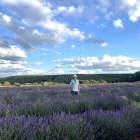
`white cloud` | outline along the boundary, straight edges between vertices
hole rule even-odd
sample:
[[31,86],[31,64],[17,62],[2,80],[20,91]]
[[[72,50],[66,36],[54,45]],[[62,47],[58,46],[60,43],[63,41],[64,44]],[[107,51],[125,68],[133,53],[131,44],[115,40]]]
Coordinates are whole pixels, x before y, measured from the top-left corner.
[[71,49],[74,49],[75,47],[75,45],[71,45]]
[[11,61],[6,61],[0,60],[0,77],[14,76],[21,75],[53,75],[64,74],[64,71],[61,69],[51,69],[44,71],[45,70],[35,69],[30,68],[26,68],[22,65],[28,64],[26,62],[20,63],[22,62],[17,62],[17,64],[15,60],[15,63],[9,62]]
[[5,38],[0,37],[0,48],[9,48],[9,42],[4,39]]
[[109,7],[110,5],[109,1],[107,0],[99,0],[101,5],[106,6],[104,7]]
[[113,23],[116,28],[123,28],[124,27],[122,22],[121,19],[117,19],[119,20],[114,20]]
[[[89,70],[72,70],[70,71],[69,72],[69,73],[82,74],[95,74],[95,71]],[[78,78],[78,77],[77,76],[77,78]]]
[[3,19],[8,23],[12,21],[11,20],[9,16],[5,15],[3,15]]
[[123,9],[130,8],[136,5],[136,3],[140,0],[116,0],[116,3],[120,6],[117,8]]
[[31,65],[35,65],[38,66],[42,64],[41,62],[37,62],[35,63],[31,63]]
[[110,12],[105,14],[105,18],[106,20],[110,20],[111,18],[114,14],[113,12]]
[[78,6],[78,8],[76,8],[73,6],[68,7],[68,8],[64,6],[60,6],[56,9],[52,11],[56,14],[62,13],[64,15],[62,16],[67,16],[71,15],[75,17],[77,17],[81,16],[84,10],[84,7],[82,6]]
[[82,70],[94,70],[101,69],[103,73],[104,72],[112,72],[129,71],[140,70],[140,61],[137,59],[132,58],[124,56],[119,55],[118,57],[111,57],[108,55],[104,55],[102,59],[98,59],[97,57],[93,57],[79,58],[74,58],[68,59],[66,58],[62,60],[55,60],[51,62],[56,63],[60,63],[65,66],[67,66],[67,68],[76,68]]
[[16,38],[10,38],[26,50],[31,51],[35,51],[36,49],[32,46],[36,46],[42,44],[47,44],[51,46],[52,47],[59,43],[62,44],[65,42],[65,39],[64,39],[60,36],[55,33],[45,33],[47,34],[37,31],[39,30],[27,30],[24,28],[18,27],[17,21],[14,21],[16,20],[12,18],[10,22],[8,23],[1,17],[5,14],[0,13],[0,24],[1,24],[10,30],[14,33],[16,34]]
[[10,64],[18,64],[23,65],[27,65],[27,64],[26,60],[25,62],[17,61],[10,61],[9,65]]
[[105,43],[102,43],[101,46],[103,47],[107,46],[107,45],[106,41]]
[[67,68],[74,68],[75,67],[72,63],[71,65],[67,65]]
[[92,34],[89,34],[88,37],[91,38],[92,38]]
[[51,75],[64,74],[65,73],[64,70],[60,69],[48,69],[47,72],[47,74]]
[[140,0],[116,0],[116,5],[117,9],[124,10],[128,13],[129,19],[133,21],[134,22],[138,21],[138,19],[140,16]]
[[[59,55],[63,55],[63,53],[54,51],[55,50],[50,50],[46,48],[40,48],[40,50],[48,51],[53,52],[55,52],[52,54]],[[46,53],[43,54],[46,55]]]
[[97,5],[96,8],[97,9],[101,11],[103,13],[107,12],[107,10],[110,6],[110,4],[108,0],[99,0],[100,4],[101,5]]
[[129,19],[133,21],[134,22],[138,21],[138,19],[140,16],[140,1],[136,3],[138,4],[135,5],[135,8],[133,8],[128,11]]
[[29,69],[25,68],[24,69],[23,71],[18,71],[14,74],[17,75],[43,75],[47,74],[47,72],[43,70],[38,69],[34,69],[30,68]]
[[102,47],[107,45],[108,44],[104,41],[100,39],[97,40],[92,38],[87,38],[83,41],[86,43],[87,43],[100,44]]
[[0,64],[14,64],[27,65],[27,64],[26,60],[25,62],[17,61],[5,60],[0,59]]
[[62,55],[62,53],[60,52],[55,52],[54,54],[58,55]]
[[135,5],[138,0],[124,0],[124,1],[127,5],[131,7]]
[[14,61],[27,59],[27,57],[24,51],[23,50],[19,50],[21,49],[16,46],[12,46],[9,48],[0,48],[0,59],[9,60],[13,60]]
[[[83,34],[83,32],[81,32],[77,29],[75,28],[72,30],[68,29],[66,24],[61,23],[55,20],[53,20],[53,17],[56,15],[55,10],[51,10],[51,7],[49,3],[42,2],[38,0],[34,0],[28,1],[29,0],[19,1],[14,0],[11,2],[10,0],[10,2],[3,0],[0,3],[8,7],[9,9],[9,10],[13,11],[24,19],[22,20],[24,24],[26,24],[29,26],[40,26],[45,29],[50,30],[50,31],[56,33],[54,34],[60,38],[60,36],[64,36],[65,37],[69,36],[72,38],[78,38],[82,39],[86,37]],[[69,13],[73,14],[74,10],[75,11],[77,10],[73,7],[69,7],[66,11]],[[82,12],[82,8],[80,6],[78,9],[79,12]],[[25,7],[27,7],[28,5],[28,8],[26,8],[26,13],[25,11]],[[37,10],[38,14],[36,14],[36,12]],[[64,8],[63,8],[61,9],[66,9]],[[19,10],[20,8],[20,12]],[[22,14],[23,13],[25,14]]]
[[59,64],[54,66],[56,67],[54,68],[61,68],[64,67]]
[[[52,6],[51,4],[44,1],[34,0],[29,1],[27,0],[21,1],[13,0],[9,2],[8,0],[0,0],[0,4],[4,5],[8,10],[15,15],[18,15],[22,20],[23,24],[25,24],[30,27],[40,26],[42,28],[46,30],[50,30],[48,34],[40,33],[39,31],[35,30],[32,32],[25,29],[19,27],[18,29],[18,26],[14,19],[10,19],[12,20],[7,25],[7,19],[1,21],[1,24],[12,31],[13,32],[18,36],[17,38],[21,37],[20,38],[20,42],[18,39],[18,43],[20,43],[20,45],[26,49],[30,47],[31,50],[33,50],[32,46],[37,45],[41,43],[47,43],[50,47],[55,46],[55,45],[60,43],[61,44],[65,43],[69,37],[73,39],[77,38],[83,41],[87,40],[86,39],[86,35],[85,37],[84,32],[80,31],[76,28],[70,29],[68,25],[55,20],[54,21],[54,17],[59,13],[55,14],[55,7],[52,11]],[[83,7],[80,7],[76,8],[72,6],[68,8],[64,7],[60,7],[56,10],[62,11],[66,11],[65,10],[70,14],[70,13],[75,15],[74,12],[78,13],[77,12],[77,9],[81,14],[83,11]],[[105,5],[106,6],[108,5],[106,0],[100,0],[101,5]],[[92,22],[93,18],[98,17],[96,16],[92,16],[91,20]],[[94,40],[90,43],[99,42]],[[91,8],[86,8],[87,11]],[[37,12],[39,14],[36,14],[36,10]],[[89,15],[86,13],[85,11],[86,15]],[[26,12],[25,10],[26,7]],[[28,44],[26,43],[29,42]]]
[[104,23],[100,24],[100,26],[104,28],[105,26],[106,28],[106,24],[102,24]]

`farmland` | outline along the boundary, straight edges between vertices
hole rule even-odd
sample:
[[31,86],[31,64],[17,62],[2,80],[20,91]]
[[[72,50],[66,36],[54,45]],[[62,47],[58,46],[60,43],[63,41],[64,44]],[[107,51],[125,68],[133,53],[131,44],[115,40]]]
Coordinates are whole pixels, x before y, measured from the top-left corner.
[[102,140],[106,139],[117,140],[132,140],[136,137],[140,136],[140,83],[117,83],[111,84],[97,84],[81,85],[80,91],[80,95],[74,96],[70,94],[71,89],[70,85],[59,85],[55,86],[51,85],[46,86],[16,87],[1,87],[0,90],[0,139],[4,140],[8,139],[9,140],[13,139],[16,140],[54,140],[80,140],[78,139],[87,140]]

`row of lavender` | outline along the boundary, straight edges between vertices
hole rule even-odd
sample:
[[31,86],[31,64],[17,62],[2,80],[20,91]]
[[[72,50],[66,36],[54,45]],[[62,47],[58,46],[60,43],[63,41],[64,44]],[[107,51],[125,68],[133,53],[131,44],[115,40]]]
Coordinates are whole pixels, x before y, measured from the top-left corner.
[[[135,106],[132,104],[140,101],[140,84],[106,84],[104,85],[91,85],[87,88],[81,88],[80,96],[72,96],[70,92],[70,86],[53,86],[37,87],[5,88],[0,88],[0,139],[36,139],[40,140],[47,139],[62,139],[66,140],[75,139],[125,139],[133,139],[136,135],[140,133],[140,110],[138,106]],[[131,100],[131,105],[128,104],[128,100]]]

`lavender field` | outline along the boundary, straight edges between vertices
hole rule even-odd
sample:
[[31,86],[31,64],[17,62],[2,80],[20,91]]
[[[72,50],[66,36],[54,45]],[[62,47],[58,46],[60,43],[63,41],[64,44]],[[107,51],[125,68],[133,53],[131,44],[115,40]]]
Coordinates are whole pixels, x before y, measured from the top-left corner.
[[71,90],[70,85],[56,86],[45,86],[23,87],[1,87],[0,90],[0,139],[3,140],[69,140],[131,140],[140,135],[140,83],[128,84],[113,84],[91,85],[81,85],[80,95],[76,95],[72,96],[70,92]]

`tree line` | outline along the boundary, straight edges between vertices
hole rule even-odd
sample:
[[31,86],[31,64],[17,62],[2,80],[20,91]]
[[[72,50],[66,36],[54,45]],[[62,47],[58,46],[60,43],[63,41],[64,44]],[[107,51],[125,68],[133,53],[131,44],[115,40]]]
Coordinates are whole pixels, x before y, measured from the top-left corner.
[[131,82],[140,81],[140,71],[137,72],[132,75],[130,75],[124,78],[122,78],[117,82]]
[[[43,75],[39,76],[41,75],[36,76],[38,75],[26,76],[14,76],[2,78],[0,78],[0,83],[2,84],[7,81],[11,83],[10,84],[18,83],[22,84],[29,83],[38,83],[40,84],[45,81],[50,82],[54,82],[61,83],[70,84],[70,82],[73,78],[73,74],[65,74],[61,75]],[[134,80],[140,81],[140,72],[138,72],[134,74],[77,74],[77,79],[80,80],[91,80],[89,81],[93,80],[97,81],[102,80],[106,81],[107,83],[124,82],[134,82]]]

